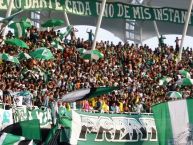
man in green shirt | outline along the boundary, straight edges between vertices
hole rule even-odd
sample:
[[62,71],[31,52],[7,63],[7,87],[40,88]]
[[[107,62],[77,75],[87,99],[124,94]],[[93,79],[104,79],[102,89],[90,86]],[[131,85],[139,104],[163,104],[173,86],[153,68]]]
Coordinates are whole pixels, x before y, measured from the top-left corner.
[[162,34],[161,37],[159,39],[159,45],[161,48],[164,47],[165,43],[164,45],[164,39],[166,39]]
[[86,31],[88,34],[88,41],[91,46],[94,36],[94,35],[91,29],[90,30],[89,32],[87,28],[87,31]]

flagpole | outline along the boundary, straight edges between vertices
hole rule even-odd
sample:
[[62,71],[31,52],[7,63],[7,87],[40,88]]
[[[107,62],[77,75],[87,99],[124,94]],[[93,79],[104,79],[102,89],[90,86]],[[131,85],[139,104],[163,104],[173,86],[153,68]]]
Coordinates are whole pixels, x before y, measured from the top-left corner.
[[[14,0],[10,0],[9,2],[8,9],[6,13],[6,18],[10,16],[12,11],[13,5]],[[5,34],[7,26],[5,26],[5,28],[3,30],[2,35],[4,39],[5,35]]]
[[160,36],[160,35],[158,27],[156,21],[153,21],[155,32],[156,30],[156,34],[159,40]]
[[140,26],[140,42],[143,47],[143,39],[142,41],[143,32],[142,23]]
[[70,27],[70,24],[67,13],[66,12],[65,10],[64,13],[64,17],[68,27],[69,25]]
[[[154,19],[153,23],[156,34],[158,39],[160,38],[160,35],[158,27],[156,21]],[[151,4],[152,0],[151,0],[147,2],[147,6],[150,6],[151,8]]]
[[100,14],[98,19],[96,28],[95,33],[94,40],[92,46],[92,50],[94,50],[96,46],[96,41],[99,29],[101,25],[102,20],[104,11],[105,10],[106,0],[103,0],[102,3]]
[[193,0],[191,0],[190,3],[188,11],[186,18],[185,24],[184,27],[181,41],[180,46],[178,57],[178,62],[181,61],[182,53],[183,46],[185,37],[187,32],[189,22],[191,14],[192,7],[193,3]]

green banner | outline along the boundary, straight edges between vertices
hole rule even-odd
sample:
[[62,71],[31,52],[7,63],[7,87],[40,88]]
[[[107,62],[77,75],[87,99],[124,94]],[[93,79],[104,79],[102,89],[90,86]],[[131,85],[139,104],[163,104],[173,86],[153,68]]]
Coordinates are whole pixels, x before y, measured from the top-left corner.
[[154,119],[152,115],[143,115],[115,114],[110,114],[92,113],[87,113],[77,112],[80,114],[81,118],[81,131],[78,143],[78,145],[88,145],[92,144],[97,145],[117,145],[117,143],[120,145],[158,145],[157,130],[156,128]]
[[[166,7],[158,8],[149,7],[138,5],[134,5],[117,2],[109,2],[106,4],[106,8],[104,13],[104,17],[109,18],[119,18],[137,20],[149,20],[162,21],[175,23],[182,24],[186,21],[185,20],[187,14],[187,10]],[[77,15],[94,16],[98,16],[100,12],[101,3],[97,0],[14,0],[14,9],[35,10],[47,10],[66,11]],[[7,10],[8,8],[8,2],[11,0],[0,0],[0,10]],[[193,17],[191,14],[190,23],[191,24],[193,24]]]
[[29,120],[38,119],[40,122],[40,126],[43,127],[49,125],[50,125],[51,121],[52,121],[51,118],[51,113],[50,109],[46,109],[44,110],[37,108],[36,108],[32,110],[27,109],[29,108],[23,107],[17,107],[13,109],[14,111],[13,118],[14,116],[14,122],[17,122]]

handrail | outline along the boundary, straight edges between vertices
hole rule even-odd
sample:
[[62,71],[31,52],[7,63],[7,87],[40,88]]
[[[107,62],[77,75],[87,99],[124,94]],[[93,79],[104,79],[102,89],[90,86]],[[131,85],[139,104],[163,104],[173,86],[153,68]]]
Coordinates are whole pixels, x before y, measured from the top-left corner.
[[[154,114],[152,113],[145,113],[131,112],[123,112],[117,113],[112,111],[106,112],[102,112],[98,110],[92,110],[78,109],[74,109],[76,110],[84,112],[93,113],[100,113],[115,114],[122,114],[137,115],[149,115],[147,116],[152,115]],[[25,105],[21,106],[12,106],[12,108],[17,108],[18,107],[19,108],[26,107],[28,106]],[[4,103],[0,103],[0,104],[4,105],[4,110],[5,108],[5,104]],[[40,108],[44,109],[47,107],[42,106]],[[38,108],[37,106],[33,106],[33,107]]]

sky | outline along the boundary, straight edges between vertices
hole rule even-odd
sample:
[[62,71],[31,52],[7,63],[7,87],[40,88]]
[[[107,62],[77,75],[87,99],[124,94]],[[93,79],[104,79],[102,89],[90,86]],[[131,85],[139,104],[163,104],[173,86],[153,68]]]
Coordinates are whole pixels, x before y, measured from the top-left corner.
[[[163,35],[167,38],[163,41],[168,45],[170,46],[174,46],[175,48],[175,41],[176,37],[180,38],[183,36],[181,35]],[[147,44],[150,48],[155,48],[157,47],[158,41],[157,37],[156,37],[149,39],[143,42],[143,44]],[[184,45],[185,49],[187,47],[192,47],[193,49],[193,37],[187,36],[186,36],[184,41]]]
[[[97,41],[101,41],[101,40],[105,41],[110,40],[108,41],[113,41],[115,44],[121,41],[122,42],[120,39],[110,32],[106,30],[102,29],[99,29],[98,38],[97,36]],[[91,28],[93,33],[94,33],[96,28],[92,26],[88,26],[86,25],[84,26],[73,26],[79,31],[77,32],[76,33],[76,37],[84,38],[86,41],[88,38],[88,34],[86,32],[88,28],[88,32]],[[65,27],[64,30],[65,32]],[[109,39],[110,38],[112,39]]]
[[[122,43],[122,40],[121,40],[113,34],[110,32],[106,30],[100,28],[99,31],[97,39],[97,41],[101,41],[101,40],[105,41],[110,40],[108,41],[113,41],[115,44],[121,41]],[[76,36],[79,37],[84,38],[86,41],[88,38],[88,34],[86,32],[87,28],[89,31],[91,28],[94,33],[95,31],[95,27],[91,26],[74,26],[78,31],[77,33],[76,31]],[[181,38],[181,35],[163,35],[166,37],[165,42],[167,45],[171,46],[175,46],[175,42],[174,42],[176,38],[177,37]],[[153,49],[157,47],[158,45],[158,41],[157,37],[155,37],[150,39],[149,39],[143,42],[143,44],[147,44],[149,47]],[[186,35],[184,42],[184,47],[192,47],[193,49],[193,37],[187,36]]]

